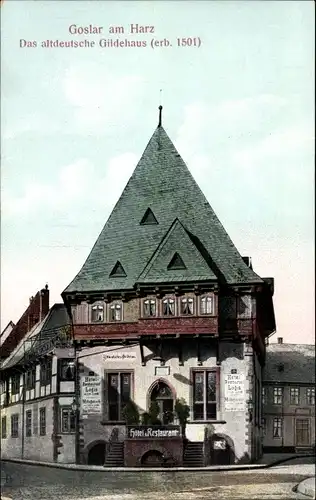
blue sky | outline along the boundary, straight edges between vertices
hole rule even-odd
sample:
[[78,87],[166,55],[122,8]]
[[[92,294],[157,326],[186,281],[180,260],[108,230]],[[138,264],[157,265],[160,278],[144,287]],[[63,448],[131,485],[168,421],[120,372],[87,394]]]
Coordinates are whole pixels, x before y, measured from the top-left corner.
[[[157,124],[161,88],[163,109],[163,124],[241,254],[251,256],[256,273],[275,278],[275,305],[278,333],[285,341],[313,343],[314,336],[314,2],[208,1],[101,2],[93,1],[34,2],[5,0],[1,15],[2,47],[1,117],[2,129],[1,325],[2,329],[9,320],[17,321],[27,305],[29,297],[48,282],[51,293],[51,303],[61,300],[59,295],[79,270],[131,174]],[[95,41],[94,48],[42,48],[42,41],[86,40]],[[101,48],[100,39],[147,41],[147,47]],[[104,27],[101,35],[70,35],[69,25]],[[154,26],[154,33],[130,35],[130,24]],[[201,47],[177,47],[177,39],[200,37]],[[152,49],[149,42],[153,39],[170,41],[172,46]],[[123,26],[125,34],[109,35],[110,26]],[[20,48],[21,39],[36,42],[38,47]]]

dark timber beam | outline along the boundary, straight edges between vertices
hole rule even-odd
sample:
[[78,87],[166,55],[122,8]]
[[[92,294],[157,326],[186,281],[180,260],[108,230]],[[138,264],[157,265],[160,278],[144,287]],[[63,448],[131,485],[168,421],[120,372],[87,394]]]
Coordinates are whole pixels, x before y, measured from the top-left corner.
[[184,365],[183,358],[182,340],[179,334],[177,334],[178,353],[179,366],[183,366]]
[[201,366],[202,364],[201,357],[201,353],[200,336],[198,335],[196,335],[196,339],[197,355],[197,362],[198,366]]
[[141,358],[141,362],[142,366],[145,366],[146,364],[144,354],[144,348],[142,339],[140,339],[139,342],[140,352]]
[[220,365],[220,342],[218,337],[216,340],[216,364],[217,366]]

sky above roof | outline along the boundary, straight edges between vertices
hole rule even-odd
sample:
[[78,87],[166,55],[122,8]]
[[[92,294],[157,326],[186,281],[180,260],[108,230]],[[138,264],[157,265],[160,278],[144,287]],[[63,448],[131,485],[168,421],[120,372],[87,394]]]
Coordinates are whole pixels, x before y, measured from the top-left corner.
[[[26,308],[31,295],[48,283],[51,293],[51,303],[60,301],[60,294],[79,271],[145,148],[158,122],[158,104],[163,103],[163,125],[233,241],[242,255],[250,255],[258,275],[275,277],[275,309],[278,335],[286,342],[314,343],[314,78],[312,62],[314,58],[314,7],[312,2],[258,2],[238,1],[216,2],[66,2],[34,2],[9,0],[1,6],[2,57],[1,108],[2,136],[1,325],[3,329],[10,319],[16,322]],[[88,48],[42,47],[42,41],[94,41],[96,46]],[[68,33],[70,25],[103,27],[100,34],[82,36]],[[138,41],[147,42],[143,47],[100,47],[100,40]],[[153,26],[155,32],[130,34],[130,25]],[[25,47],[24,41],[37,42],[37,47]],[[162,42],[162,46],[151,48],[151,40]],[[117,27],[120,34],[109,34],[110,27]]]

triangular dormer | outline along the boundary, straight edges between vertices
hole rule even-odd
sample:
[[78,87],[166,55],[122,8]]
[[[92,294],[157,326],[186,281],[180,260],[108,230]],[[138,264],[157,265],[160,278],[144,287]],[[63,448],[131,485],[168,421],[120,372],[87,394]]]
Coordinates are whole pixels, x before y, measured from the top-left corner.
[[125,277],[127,276],[124,269],[122,265],[119,261],[117,261],[110,274],[110,277]]
[[167,267],[169,271],[170,270],[181,270],[186,269],[186,267],[181,257],[177,251],[172,258],[170,262]]
[[155,250],[144,269],[138,278],[137,283],[150,283],[194,281],[218,281],[210,265],[207,261],[191,238],[189,233],[179,220],[175,219]]
[[142,225],[154,225],[158,224],[158,222],[154,214],[150,208],[147,208],[143,217],[140,223]]
[[[83,291],[131,290],[148,265],[149,261],[158,248],[176,218],[185,226],[187,232],[179,227],[174,228],[180,238],[181,234],[192,250],[187,252],[182,248],[182,243],[169,235],[173,242],[161,263],[161,271],[168,282],[181,276],[184,281],[193,275],[216,279],[214,273],[227,284],[246,283],[263,283],[262,279],[246,264],[232,242],[161,124],[156,129],[149,142],[123,192],[80,271],[63,293],[68,294]],[[168,270],[167,266],[177,250],[188,269],[176,270]],[[129,271],[125,279],[119,280],[120,273],[109,273],[118,257]],[[191,259],[191,255],[196,255],[199,266],[194,270],[195,263]],[[210,271],[207,254],[213,260]],[[160,274],[152,269],[151,274]],[[150,223],[156,227],[145,226]],[[194,242],[192,236],[197,237]]]

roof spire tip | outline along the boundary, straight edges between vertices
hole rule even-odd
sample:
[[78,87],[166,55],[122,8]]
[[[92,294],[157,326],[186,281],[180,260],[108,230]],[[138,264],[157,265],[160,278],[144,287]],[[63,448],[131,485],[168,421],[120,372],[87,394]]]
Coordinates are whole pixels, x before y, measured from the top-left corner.
[[161,104],[159,107],[159,120],[158,127],[161,127],[162,123],[162,110],[163,108]]

